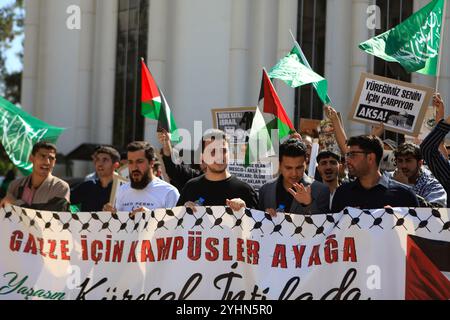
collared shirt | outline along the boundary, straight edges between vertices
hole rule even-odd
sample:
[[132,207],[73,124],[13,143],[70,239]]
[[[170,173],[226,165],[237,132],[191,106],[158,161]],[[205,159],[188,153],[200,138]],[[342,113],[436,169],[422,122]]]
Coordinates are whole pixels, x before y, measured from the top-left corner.
[[346,207],[351,207],[363,209],[372,209],[383,208],[388,205],[392,207],[418,207],[419,205],[417,198],[413,192],[408,187],[393,180],[384,175],[382,175],[376,185],[370,189],[365,189],[360,183],[359,179],[349,183],[341,185],[336,191],[333,199],[332,212],[340,212]]
[[29,182],[24,185],[23,192],[21,198],[28,206],[32,205],[33,201],[33,199],[36,189],[35,190],[32,186],[31,179],[29,179]]

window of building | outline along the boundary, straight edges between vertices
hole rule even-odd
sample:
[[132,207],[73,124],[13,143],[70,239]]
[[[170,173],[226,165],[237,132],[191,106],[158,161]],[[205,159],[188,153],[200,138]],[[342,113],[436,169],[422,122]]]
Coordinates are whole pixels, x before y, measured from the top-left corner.
[[[320,75],[324,75],[325,63],[325,45],[326,23],[326,0],[298,0],[298,7],[297,30],[297,40],[309,63],[314,71]],[[312,85],[306,85],[296,89],[295,102],[295,114],[294,125],[298,127],[300,118],[323,119],[322,103]]]
[[140,102],[141,83],[140,58],[147,55],[149,15],[149,0],[119,0],[118,21],[117,52],[115,88],[113,144],[119,146],[125,146],[130,142],[136,140],[143,140],[144,136],[144,119],[141,115],[141,100]]

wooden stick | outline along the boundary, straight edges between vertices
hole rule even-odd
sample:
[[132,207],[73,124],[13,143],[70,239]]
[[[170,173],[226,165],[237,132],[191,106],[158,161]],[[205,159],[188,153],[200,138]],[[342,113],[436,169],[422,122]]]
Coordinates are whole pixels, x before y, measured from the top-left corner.
[[446,9],[447,11],[447,0],[444,0],[444,4],[442,18],[441,30],[440,39],[439,53],[437,70],[436,79],[436,83],[435,92],[437,93],[439,90],[439,84],[441,68],[441,62],[443,55],[443,43],[445,31]]

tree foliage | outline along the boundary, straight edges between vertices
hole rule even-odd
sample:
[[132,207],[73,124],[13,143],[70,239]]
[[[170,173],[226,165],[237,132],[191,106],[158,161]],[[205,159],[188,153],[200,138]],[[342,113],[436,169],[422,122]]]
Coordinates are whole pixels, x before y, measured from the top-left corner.
[[[23,0],[17,0],[0,8],[0,94],[8,100],[14,103],[18,103],[20,100],[21,78],[22,74],[21,70],[9,73],[6,64],[6,53],[11,47],[14,40],[24,32],[24,11]],[[23,53],[19,53],[20,57],[23,58]]]

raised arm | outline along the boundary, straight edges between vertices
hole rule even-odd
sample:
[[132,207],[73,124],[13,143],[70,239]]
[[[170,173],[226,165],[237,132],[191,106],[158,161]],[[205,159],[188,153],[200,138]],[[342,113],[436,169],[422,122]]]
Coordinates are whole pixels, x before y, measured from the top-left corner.
[[335,130],[335,132],[336,140],[341,151],[342,155],[345,155],[347,151],[347,144],[346,146],[347,139],[345,131],[343,126],[341,122],[335,109],[330,106],[324,106],[326,115],[331,121]]
[[[450,164],[447,157],[446,159],[443,154],[439,152],[439,148],[445,137],[450,131],[450,117],[447,117],[447,119],[439,121],[437,125],[428,135],[423,141],[420,147],[424,160],[435,177],[436,177],[446,190],[450,190]],[[433,99],[433,104],[438,107],[443,107],[443,103],[438,94]],[[442,104],[442,106],[438,106],[438,104]]]

